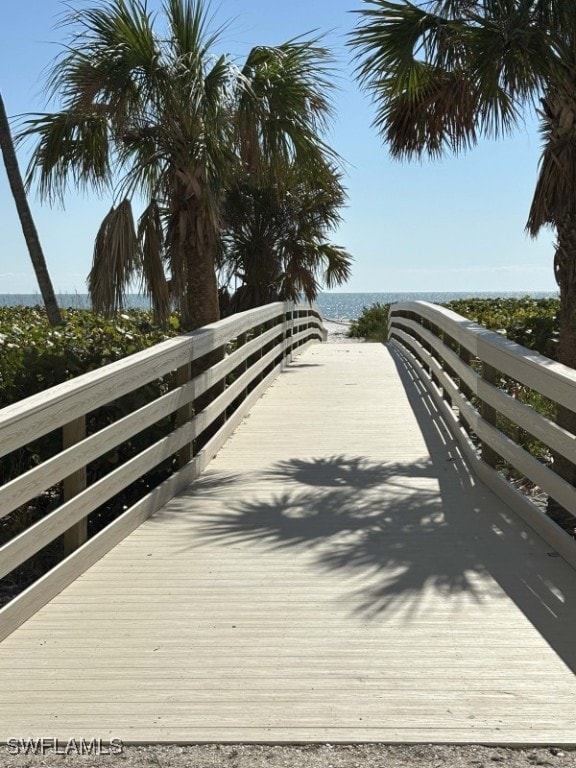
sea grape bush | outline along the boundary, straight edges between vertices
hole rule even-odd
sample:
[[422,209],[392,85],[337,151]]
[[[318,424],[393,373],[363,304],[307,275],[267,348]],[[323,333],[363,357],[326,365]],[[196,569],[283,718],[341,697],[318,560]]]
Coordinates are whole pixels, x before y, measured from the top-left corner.
[[368,341],[377,342],[386,342],[388,334],[388,317],[390,305],[377,302],[369,307],[364,307],[360,316],[351,323],[348,334],[351,338],[363,338]]
[[129,310],[109,318],[96,315],[88,310],[72,309],[62,310],[64,326],[49,327],[44,309],[39,307],[0,307],[0,408],[148,347],[178,333],[179,327],[177,319],[173,316],[167,329],[161,329],[153,324],[150,311]]
[[552,298],[535,299],[528,296],[520,299],[505,298],[487,299],[476,298],[455,300],[441,305],[489,329],[500,333],[507,338],[553,359],[556,359],[556,349],[559,333],[559,322],[560,300]]

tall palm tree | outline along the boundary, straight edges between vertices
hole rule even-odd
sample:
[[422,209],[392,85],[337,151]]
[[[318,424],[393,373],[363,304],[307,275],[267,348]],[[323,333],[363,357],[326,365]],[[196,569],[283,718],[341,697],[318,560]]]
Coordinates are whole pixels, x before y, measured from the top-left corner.
[[[572,0],[435,0],[417,5],[407,0],[365,0],[366,7],[358,11],[361,18],[350,40],[357,52],[359,79],[372,95],[377,106],[375,124],[394,157],[407,158],[457,153],[474,145],[480,136],[497,137],[520,125],[527,110],[536,110],[544,143],[536,188],[527,223],[528,232],[535,237],[543,226],[555,227],[557,238],[554,266],[561,302],[560,335],[556,359],[576,369],[576,6]],[[576,466],[557,456],[554,468],[571,483],[576,485]],[[556,421],[576,435],[576,413],[559,406]]]
[[27,200],[25,189],[16,155],[9,122],[2,97],[0,94],[0,146],[9,183],[20,221],[21,226],[46,310],[49,323],[54,326],[62,324],[63,322],[38,235]]
[[[71,29],[71,40],[63,55],[55,62],[50,79],[51,92],[61,100],[61,111],[36,116],[28,121],[24,134],[38,139],[29,170],[29,179],[37,175],[41,194],[50,200],[60,197],[71,180],[76,186],[115,190],[115,203],[103,222],[95,243],[93,267],[88,280],[93,307],[98,311],[118,308],[135,276],[140,276],[160,318],[168,312],[170,298],[167,271],[170,275],[172,292],[181,309],[183,328],[192,329],[218,319],[217,285],[213,267],[220,224],[219,209],[222,189],[231,170],[229,126],[226,109],[231,67],[225,57],[212,57],[211,48],[218,35],[208,33],[206,14],[199,3],[167,0],[164,5],[168,28],[166,40],[155,34],[152,14],[142,0],[111,0],[93,7],[71,10],[66,20]],[[146,201],[138,223],[134,222],[131,201],[136,194]]]
[[239,91],[235,114],[235,141],[241,161],[235,181],[226,196],[222,255],[226,277],[242,283],[228,307],[229,311],[237,311],[276,300],[294,300],[303,294],[310,302],[316,298],[319,288],[318,277],[321,273],[327,288],[344,282],[350,275],[350,257],[345,250],[326,241],[326,233],[340,221],[339,210],[346,198],[338,166],[341,159],[320,138],[331,115],[331,106],[328,98],[333,82],[329,69],[330,53],[315,40],[295,39],[276,47],[257,46],[251,50],[242,71],[242,77],[249,87]]
[[[264,55],[244,73],[225,56],[212,53],[221,31],[210,32],[208,10],[200,0],[165,0],[163,5],[168,31],[165,36],[158,35],[145,0],[107,0],[99,5],[69,14],[73,37],[62,58],[53,66],[51,89],[62,101],[61,111],[31,118],[24,133],[38,138],[29,173],[39,178],[40,190],[48,199],[61,195],[67,184],[115,189],[115,204],[103,222],[96,241],[89,289],[95,309],[111,310],[121,306],[124,293],[138,275],[160,318],[165,317],[172,297],[179,304],[183,328],[192,329],[219,319],[216,266],[220,245],[223,197],[246,162],[241,146],[250,145],[253,159],[257,149],[309,159],[325,149],[315,129],[321,113],[327,109],[327,97],[321,92],[327,52],[313,44],[287,44],[285,61],[296,46],[307,52],[298,59],[307,66],[315,65],[318,77],[313,101],[309,93],[310,72],[306,70],[286,82],[296,87],[280,89],[281,80],[270,68],[271,55]],[[270,88],[255,89],[253,72],[267,70],[261,79],[274,82],[275,109],[268,99]],[[145,208],[136,223],[131,207],[135,195],[145,198]]]

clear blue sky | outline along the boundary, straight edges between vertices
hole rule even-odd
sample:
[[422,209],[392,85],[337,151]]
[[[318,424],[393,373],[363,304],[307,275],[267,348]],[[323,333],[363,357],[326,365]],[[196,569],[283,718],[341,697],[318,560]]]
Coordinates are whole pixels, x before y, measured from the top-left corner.
[[[329,140],[346,161],[346,185],[349,197],[343,223],[332,239],[348,249],[355,258],[352,280],[340,290],[385,292],[426,291],[556,291],[552,269],[553,232],[545,232],[534,242],[523,233],[536,176],[541,141],[532,121],[510,139],[485,143],[460,158],[409,164],[392,161],[372,127],[373,109],[367,97],[361,94],[352,76],[351,52],[344,44],[357,19],[351,11],[364,5],[361,0],[219,0],[217,19],[234,19],[221,44],[221,50],[241,59],[253,44],[275,44],[315,29],[327,34],[325,39],[337,58],[340,71],[339,91],[335,96],[337,117]],[[58,0],[17,0],[3,4],[0,31],[0,87],[9,116],[47,109],[43,88],[45,70],[58,52],[65,33],[55,25],[65,6]],[[64,210],[51,208],[32,193],[30,200],[56,292],[85,293],[94,237],[111,200],[69,194]],[[4,173],[0,165],[0,293],[36,293],[37,287]],[[23,170],[28,158],[22,149],[18,156]],[[160,0],[149,0],[149,7],[160,7]]]

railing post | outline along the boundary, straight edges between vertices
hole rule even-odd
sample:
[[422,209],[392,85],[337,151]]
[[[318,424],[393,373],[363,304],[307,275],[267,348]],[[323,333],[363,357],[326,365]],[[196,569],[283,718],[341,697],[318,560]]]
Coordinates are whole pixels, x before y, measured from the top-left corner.
[[[84,517],[64,533],[64,552],[66,556],[78,548],[87,541],[88,536],[87,527],[87,517]],[[63,499],[64,503],[83,491],[87,485],[87,479],[86,466],[82,468],[63,479]],[[86,437],[86,419],[84,415],[63,426],[63,447],[64,451],[82,440]]]
[[[244,332],[237,337],[237,348],[240,348],[246,344],[248,339],[248,336],[246,332]],[[245,359],[241,364],[237,370],[237,375],[240,376],[244,374],[248,370],[249,364],[248,359]],[[242,393],[239,397],[240,402],[246,399],[249,389],[245,388]]]
[[283,328],[282,332],[281,353],[281,367],[283,371],[286,368],[287,362],[287,319],[288,313],[285,305],[284,305],[282,317],[282,324]]
[[[297,313],[297,317],[298,321],[302,320],[302,319],[306,318],[306,314],[304,310],[299,310]],[[304,328],[299,322],[298,328],[298,332],[300,332],[304,330]],[[300,347],[304,343],[301,339],[296,346]]]
[[[438,361],[443,368],[445,374],[449,377],[456,386],[458,384],[456,373],[446,360],[443,353]],[[450,351],[454,351],[456,344],[455,340],[445,331],[440,332],[436,326],[437,331],[436,335]],[[454,403],[451,395],[447,387],[443,387],[443,398],[450,405],[451,409],[454,405]]]
[[[469,367],[470,367],[472,356],[471,352],[466,348],[460,344],[459,352],[459,356],[462,361]],[[460,379],[459,387],[462,392],[468,401],[471,401],[473,394],[470,389],[462,379]]]
[[[459,357],[469,368],[472,359],[472,355],[468,349],[460,344],[459,349]],[[473,392],[460,377],[459,383],[459,387],[466,400],[470,403],[472,402]],[[470,426],[464,417],[461,411],[459,411],[459,419],[467,432],[470,432]]]
[[294,322],[294,307],[292,306],[290,310],[285,314],[285,359],[287,365],[291,363],[293,358],[292,355],[292,341]]
[[[268,329],[268,323],[264,322],[258,326],[259,336],[263,335]],[[260,345],[258,349],[258,359],[261,360],[264,356],[265,352],[264,351],[264,347],[260,341]],[[258,375],[258,383],[264,379],[264,371],[261,371]]]
[[[424,369],[430,377],[433,383],[438,387],[438,381],[427,361],[423,360],[421,362]],[[428,342],[424,339],[422,335],[416,332],[416,336],[417,340],[428,353],[432,356],[432,349]],[[418,317],[417,321],[423,328],[432,332],[432,325],[426,318]]]
[[[246,331],[237,337],[237,348],[240,348],[246,344],[248,340],[248,335]],[[240,365],[238,370],[238,374],[240,375],[246,372],[248,368],[248,359],[245,359]]]
[[[492,467],[496,467],[499,456],[491,447],[482,441],[482,460]],[[483,419],[488,423],[496,427],[496,409],[484,401],[481,402],[481,414]],[[482,378],[490,384],[495,385],[497,378],[497,370],[482,360]]]
[[[425,327],[439,340],[443,341],[443,338],[437,325],[428,320],[427,319]],[[425,347],[434,361],[435,360],[442,368],[443,363],[443,359],[439,360],[436,352],[432,344],[425,343]],[[442,388],[440,380],[434,372],[432,367],[430,367],[430,375],[437,388]],[[443,390],[443,398],[445,394]]]
[[[176,411],[176,428],[180,427],[192,420],[193,414],[193,406],[191,401]],[[178,464],[181,468],[193,459],[193,447],[192,443],[187,443],[177,452]],[[191,372],[191,364],[187,363],[176,370],[176,387],[185,385],[190,380]]]
[[272,341],[270,344],[270,351],[276,349],[277,354],[274,361],[274,364],[280,364],[282,368],[284,365],[284,346],[283,342],[284,336],[284,320],[283,316],[277,316],[273,322],[272,327],[277,327],[282,325],[282,333],[280,341]]

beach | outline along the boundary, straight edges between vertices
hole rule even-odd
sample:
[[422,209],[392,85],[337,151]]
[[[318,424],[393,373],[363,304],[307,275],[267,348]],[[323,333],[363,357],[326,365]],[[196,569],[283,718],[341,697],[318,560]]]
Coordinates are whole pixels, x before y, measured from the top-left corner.
[[357,343],[360,339],[347,337],[351,321],[346,319],[337,320],[331,319],[324,319],[324,325],[328,334],[327,343]]

